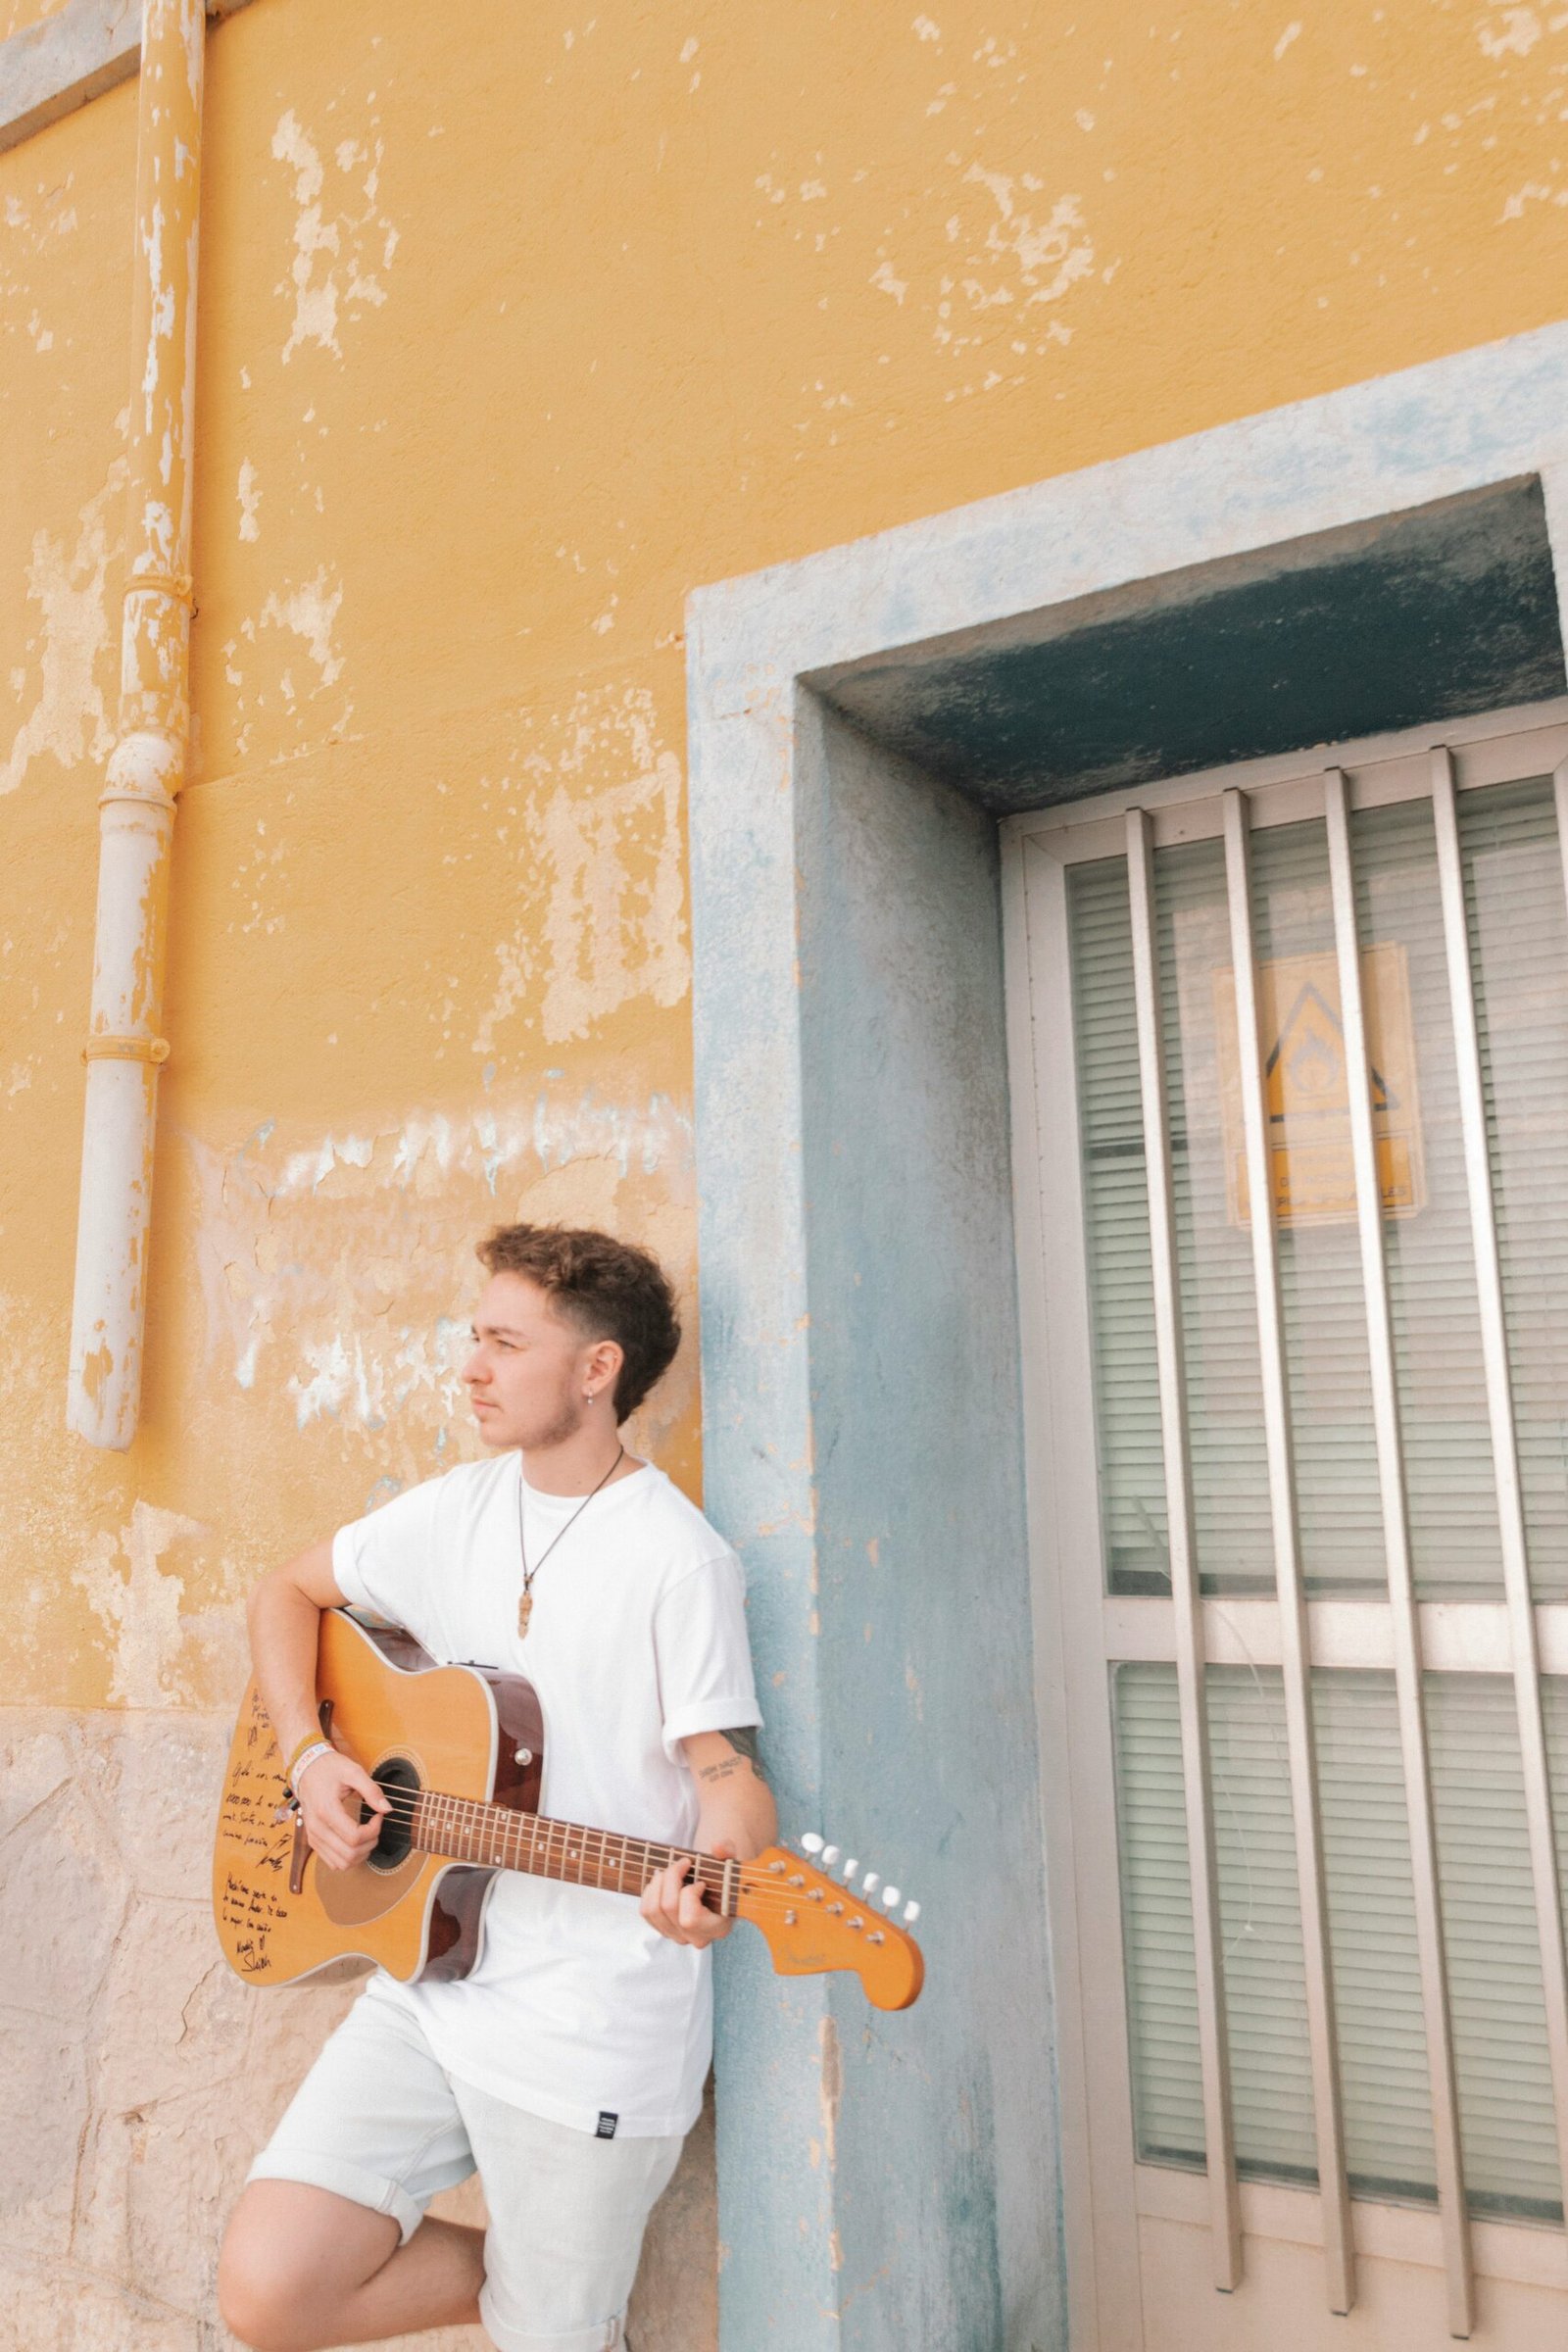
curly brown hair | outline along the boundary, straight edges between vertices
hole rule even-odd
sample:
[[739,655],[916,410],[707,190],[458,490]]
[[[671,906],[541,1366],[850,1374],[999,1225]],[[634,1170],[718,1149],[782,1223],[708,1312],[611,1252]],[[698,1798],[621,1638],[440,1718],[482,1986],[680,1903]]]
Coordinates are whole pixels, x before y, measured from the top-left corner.
[[624,1421],[661,1378],[676,1354],[681,1333],[672,1285],[655,1257],[645,1250],[596,1230],[516,1223],[497,1228],[476,1247],[476,1254],[490,1274],[516,1273],[537,1284],[587,1338],[614,1340],[624,1351],[612,1400],[617,1422]]

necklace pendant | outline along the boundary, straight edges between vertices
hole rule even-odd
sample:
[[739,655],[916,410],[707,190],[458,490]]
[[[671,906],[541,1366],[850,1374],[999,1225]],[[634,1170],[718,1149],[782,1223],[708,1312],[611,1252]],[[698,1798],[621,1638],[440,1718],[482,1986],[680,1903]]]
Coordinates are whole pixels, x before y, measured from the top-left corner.
[[517,1633],[519,1641],[527,1636],[532,1608],[532,1598],[530,1593],[524,1592],[519,1600],[517,1616]]

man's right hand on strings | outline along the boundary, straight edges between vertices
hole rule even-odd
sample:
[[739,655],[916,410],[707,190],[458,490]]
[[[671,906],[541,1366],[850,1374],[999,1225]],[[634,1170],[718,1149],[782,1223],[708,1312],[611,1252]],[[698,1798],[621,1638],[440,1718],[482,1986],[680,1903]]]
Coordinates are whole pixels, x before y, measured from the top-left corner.
[[[382,1817],[390,1810],[388,1799],[367,1771],[351,1757],[335,1748],[314,1760],[299,1778],[297,1800],[312,1851],[328,1867],[342,1871],[365,1861],[379,1839]],[[362,1801],[371,1807],[371,1818],[362,1821]]]

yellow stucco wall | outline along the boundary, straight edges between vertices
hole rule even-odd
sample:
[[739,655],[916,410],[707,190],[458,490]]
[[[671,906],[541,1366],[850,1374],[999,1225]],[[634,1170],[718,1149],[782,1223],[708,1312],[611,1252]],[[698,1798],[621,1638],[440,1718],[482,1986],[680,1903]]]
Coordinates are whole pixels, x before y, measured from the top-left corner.
[[[921,15],[816,7],[492,11],[478,24],[383,0],[260,0],[211,38],[200,340],[194,773],[178,822],[145,1426],[129,1459],[95,1458],[58,1435],[91,931],[95,790],[113,719],[133,83],[0,158],[6,342],[0,616],[16,731],[0,748],[9,872],[1,1042],[5,1489],[28,1533],[28,1573],[0,1632],[10,1695],[81,1705],[226,1691],[235,1653],[222,1611],[264,1561],[462,1441],[431,1323],[461,1306],[466,1236],[503,1207],[615,1216],[651,1230],[689,1278],[692,1254],[681,789],[683,596],[692,585],[1541,321],[1561,311],[1568,250],[1568,23],[1523,7],[1334,8],[1295,20],[1226,5]],[[690,1377],[663,1442],[695,1477]]]
[[[692,1292],[695,1225],[683,835],[683,599],[692,586],[1560,317],[1568,275],[1568,13],[1477,0],[1028,8],[930,0],[931,14],[844,5],[440,9],[402,0],[258,0],[210,38],[200,334],[193,775],[178,813],[143,1431],[128,1457],[92,1454],[62,1431],[99,790],[116,702],[135,83],[0,157],[0,645],[8,696],[0,726],[0,1480],[12,1545],[0,1662],[18,1738],[112,1715],[215,1722],[241,1674],[240,1597],[262,1566],[468,1449],[444,1319],[466,1314],[473,1236],[502,1213],[613,1222],[654,1241]],[[643,1434],[696,1490],[696,1382],[691,1348]],[[0,37],[51,12],[11,0]]]

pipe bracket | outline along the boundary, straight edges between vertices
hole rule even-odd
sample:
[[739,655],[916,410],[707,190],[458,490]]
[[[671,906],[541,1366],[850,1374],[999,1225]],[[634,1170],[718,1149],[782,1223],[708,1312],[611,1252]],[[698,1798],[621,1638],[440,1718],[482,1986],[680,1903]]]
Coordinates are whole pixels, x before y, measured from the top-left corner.
[[82,1050],[82,1059],[86,1062],[102,1059],[141,1060],[159,1066],[169,1058],[171,1049],[168,1041],[162,1038],[127,1035],[99,1034],[89,1038]]
[[123,599],[142,591],[155,592],[188,608],[194,605],[194,582],[191,574],[147,569],[127,576],[122,592]]

